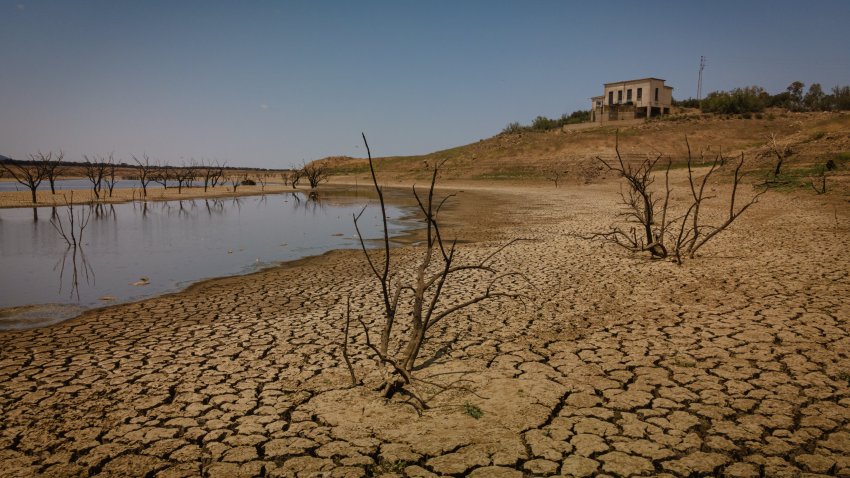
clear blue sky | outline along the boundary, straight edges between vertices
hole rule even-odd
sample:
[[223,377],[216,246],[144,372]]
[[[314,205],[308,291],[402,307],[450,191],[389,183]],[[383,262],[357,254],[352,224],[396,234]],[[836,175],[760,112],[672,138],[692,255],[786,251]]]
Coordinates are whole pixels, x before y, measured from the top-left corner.
[[230,165],[284,167],[330,155],[364,156],[358,133],[366,131],[376,155],[418,154],[472,142],[497,134],[509,121],[528,123],[537,115],[556,116],[589,106],[589,97],[601,94],[602,83],[646,76],[665,78],[679,99],[695,96],[700,54],[708,57],[703,92],[756,84],[775,94],[793,81],[820,82],[826,90],[837,84],[850,84],[849,1],[626,2],[498,1],[273,2],[155,1],[68,1],[0,0],[0,153],[23,159],[28,153],[64,148],[68,159],[77,160],[83,154],[115,152],[122,160],[143,152],[174,165],[191,158],[226,160]]

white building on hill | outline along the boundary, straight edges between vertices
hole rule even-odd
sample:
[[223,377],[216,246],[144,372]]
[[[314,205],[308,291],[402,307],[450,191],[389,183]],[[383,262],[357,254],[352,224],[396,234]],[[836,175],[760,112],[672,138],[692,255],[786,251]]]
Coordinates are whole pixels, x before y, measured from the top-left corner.
[[611,83],[605,83],[603,95],[592,97],[591,122],[603,123],[615,121],[640,119],[669,114],[672,106],[672,87],[664,85],[665,80],[656,78],[645,78]]

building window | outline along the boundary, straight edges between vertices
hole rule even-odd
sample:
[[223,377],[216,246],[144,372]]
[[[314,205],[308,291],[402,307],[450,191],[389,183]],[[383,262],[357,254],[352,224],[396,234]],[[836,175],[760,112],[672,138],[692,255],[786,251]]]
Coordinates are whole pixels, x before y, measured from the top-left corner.
[[655,88],[655,100],[656,102],[659,101],[659,88]]
[[613,91],[609,91],[609,95],[608,102],[609,100],[609,105],[612,105],[613,103]]
[[637,88],[637,91],[636,95],[637,101],[641,101],[642,99],[642,88]]
[[632,100],[632,89],[628,89],[627,92],[627,102],[631,102]]
[[618,104],[622,103],[622,100],[623,94],[622,90],[618,90],[617,93],[617,102]]

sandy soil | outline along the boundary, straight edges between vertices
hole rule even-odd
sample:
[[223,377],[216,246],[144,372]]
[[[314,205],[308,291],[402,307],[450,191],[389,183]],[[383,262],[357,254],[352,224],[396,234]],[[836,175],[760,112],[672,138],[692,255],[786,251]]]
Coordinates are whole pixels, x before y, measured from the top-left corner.
[[[846,201],[808,195],[769,194],[698,258],[682,266],[635,256],[609,245],[577,239],[574,235],[605,229],[616,217],[617,186],[467,190],[447,213],[453,234],[472,242],[461,244],[463,258],[483,258],[510,237],[533,238],[509,248],[496,262],[498,269],[524,271],[536,286],[534,305],[497,300],[443,322],[421,357],[416,389],[431,407],[419,413],[401,398],[385,403],[370,388],[379,378],[363,343],[363,330],[354,329],[353,360],[368,386],[351,388],[340,354],[346,296],[351,295],[353,310],[370,322],[380,316],[379,296],[361,255],[353,251],[334,252],[249,276],[208,281],[179,294],[95,311],[50,328],[0,334],[0,458],[5,476],[297,476],[330,477],[389,476],[714,476],[850,476],[850,254],[850,209]],[[447,296],[458,300],[480,285],[465,277]],[[400,264],[415,261],[415,245],[398,249]]]

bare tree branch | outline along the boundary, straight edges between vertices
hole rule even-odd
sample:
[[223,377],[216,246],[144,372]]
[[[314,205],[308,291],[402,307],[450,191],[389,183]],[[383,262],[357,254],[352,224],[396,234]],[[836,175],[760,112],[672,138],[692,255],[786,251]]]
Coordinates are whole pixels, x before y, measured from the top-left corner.
[[[358,318],[365,331],[366,344],[377,356],[381,362],[390,366],[394,373],[386,378],[381,388],[385,397],[390,397],[396,393],[408,393],[415,397],[416,393],[406,389],[413,382],[412,374],[421,349],[428,339],[428,330],[447,317],[482,301],[500,297],[523,300],[524,294],[507,289],[503,283],[496,289],[496,284],[509,277],[525,275],[517,273],[499,274],[488,263],[506,248],[518,240],[513,240],[488,255],[477,264],[465,264],[455,265],[457,240],[447,244],[443,237],[437,215],[449,197],[439,200],[435,199],[435,185],[442,162],[434,163],[427,195],[420,195],[415,186],[412,190],[426,226],[426,240],[418,263],[413,265],[410,283],[401,280],[402,274],[394,273],[390,246],[384,194],[378,182],[368,143],[364,134],[363,139],[366,146],[373,186],[377,193],[381,209],[383,232],[383,263],[379,262],[367,248],[359,223],[365,208],[353,216],[355,227],[363,253],[370,269],[379,283],[384,307],[380,344],[376,345],[372,343],[369,330],[365,323]],[[441,305],[446,286],[451,275],[463,271],[471,274],[482,273],[496,275],[482,285],[483,291],[466,300],[446,306]],[[402,336],[398,337],[398,350],[393,354],[389,354],[389,342],[394,339],[395,322],[399,315],[400,300],[403,296],[410,301],[404,301],[405,317],[410,317]]]

